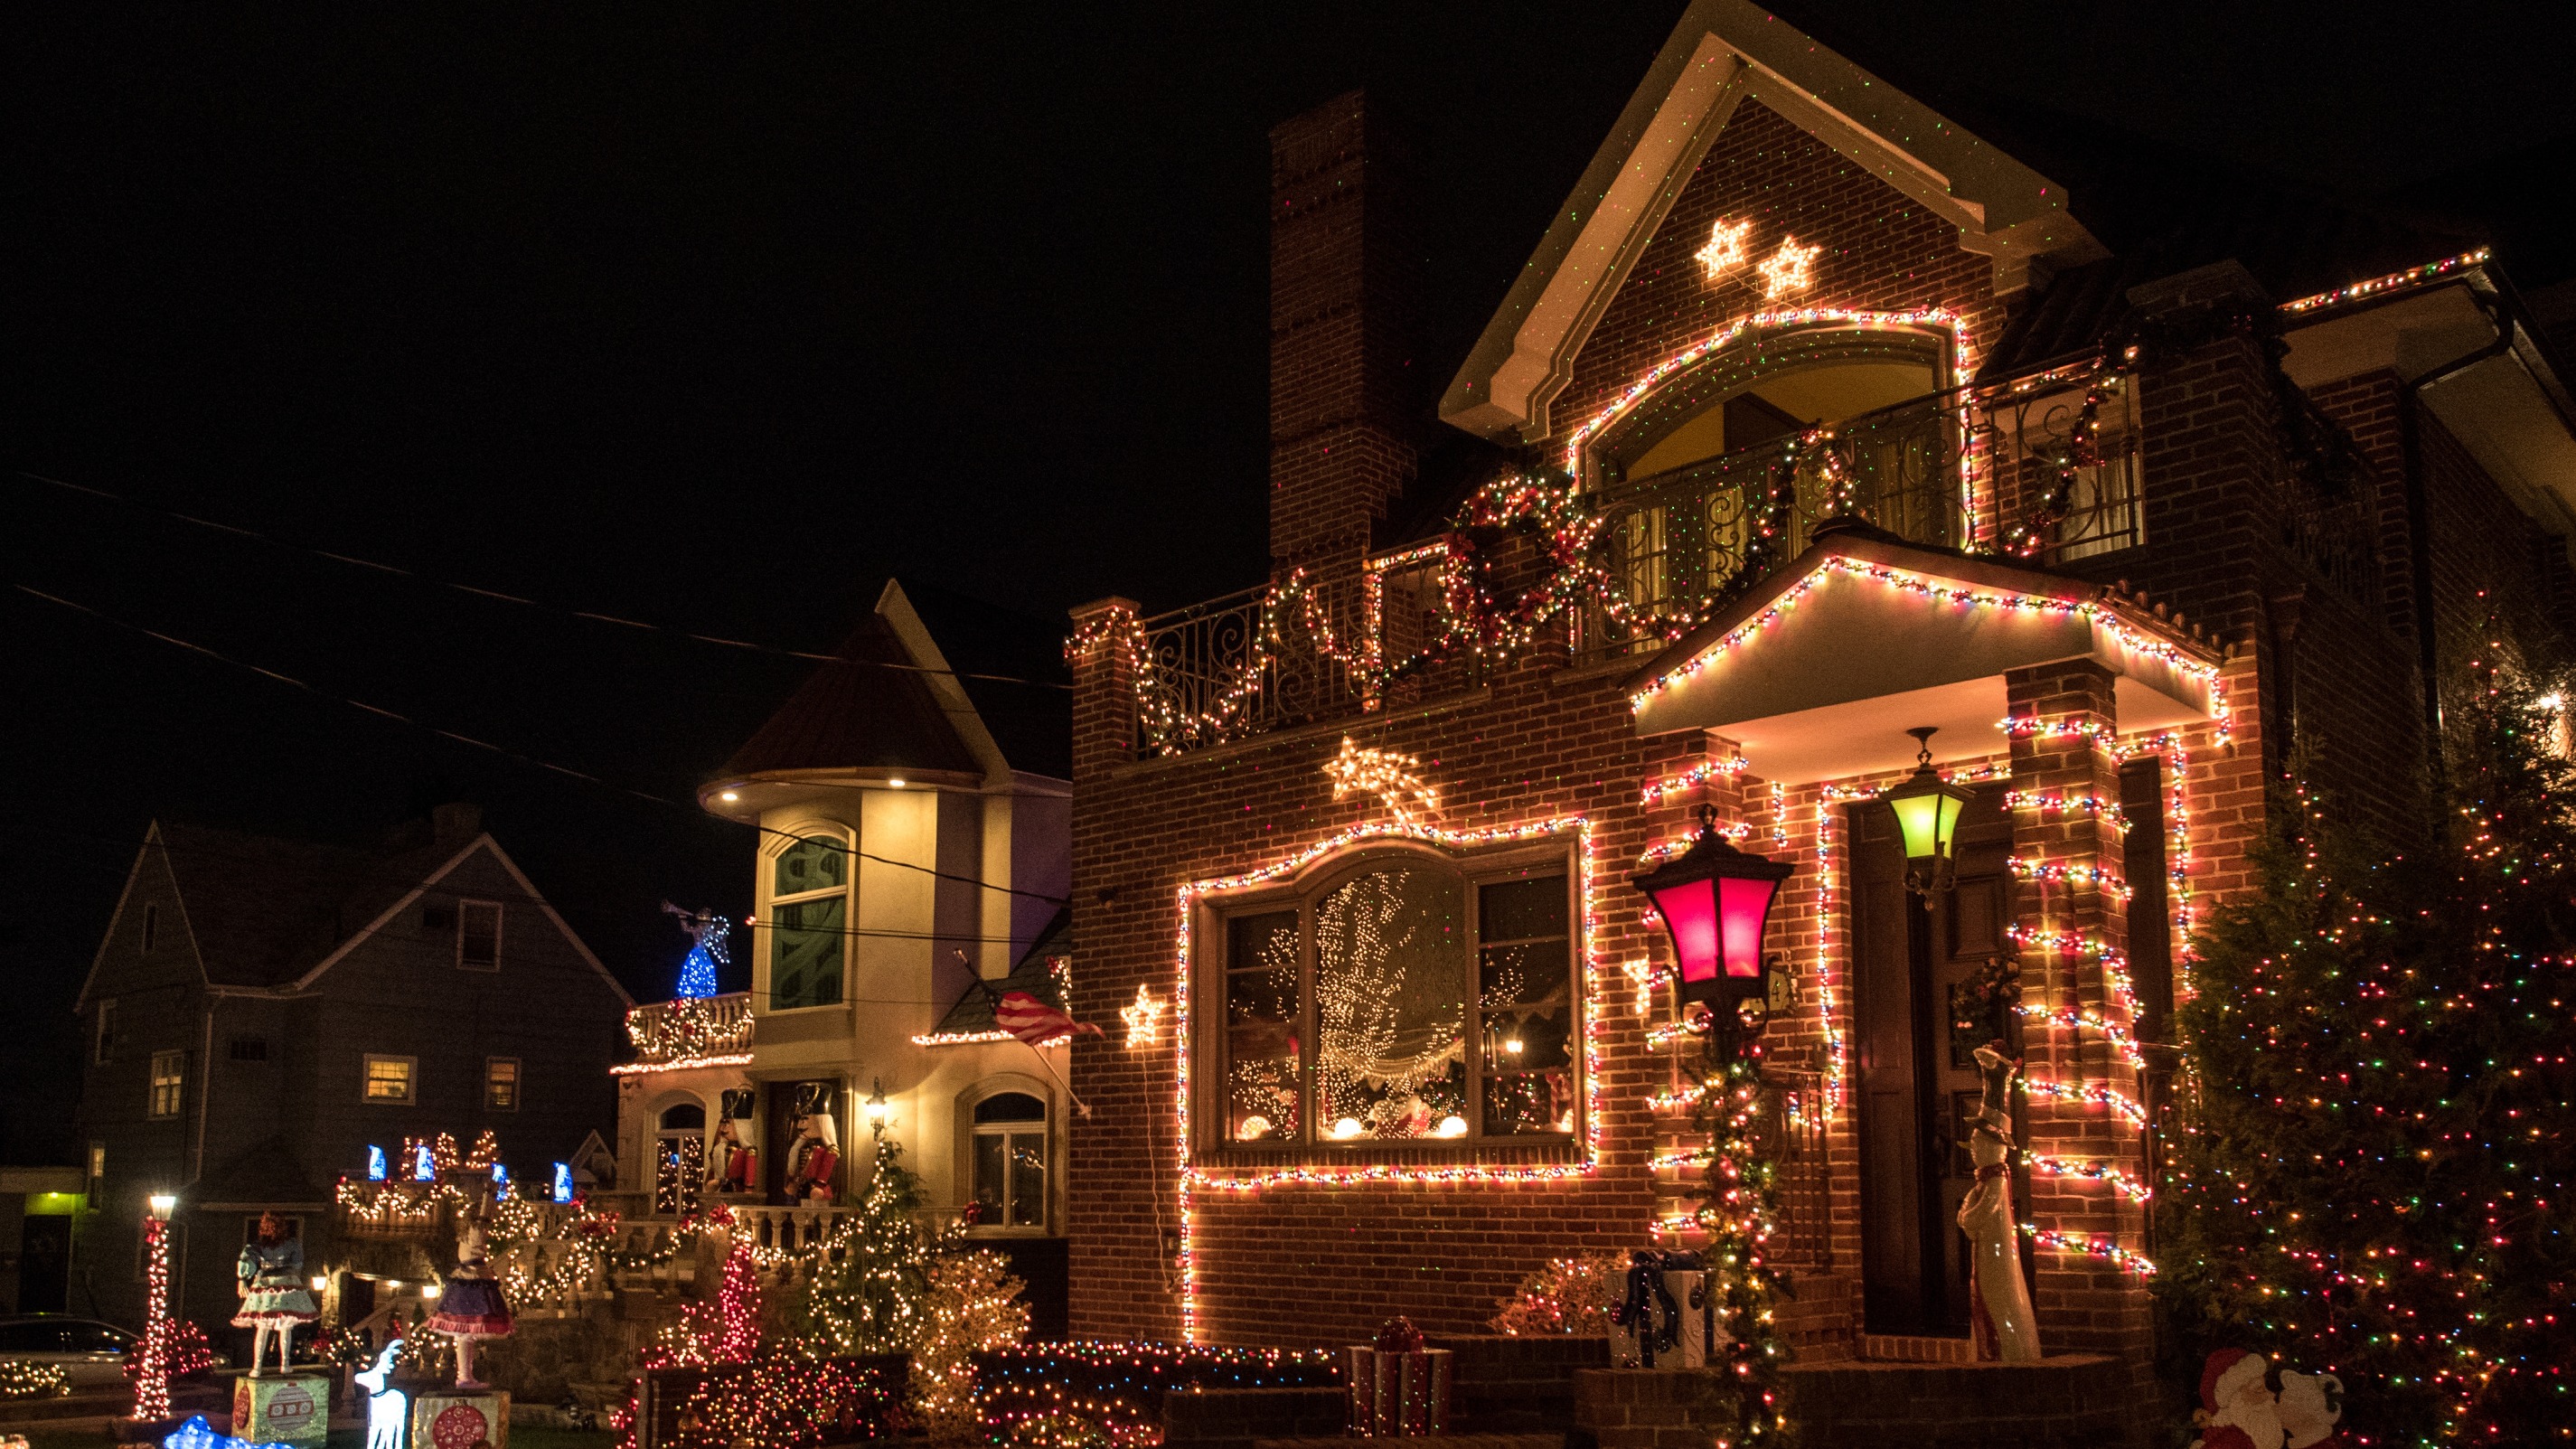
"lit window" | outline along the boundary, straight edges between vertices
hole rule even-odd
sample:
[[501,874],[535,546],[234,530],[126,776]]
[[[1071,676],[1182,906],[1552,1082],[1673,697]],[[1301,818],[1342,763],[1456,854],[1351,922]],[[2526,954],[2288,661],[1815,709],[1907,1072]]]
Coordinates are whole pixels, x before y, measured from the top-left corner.
[[492,1057],[486,1059],[485,1108],[492,1111],[509,1112],[518,1110],[520,1097],[520,1061],[513,1058]]
[[665,1215],[680,1215],[695,1210],[703,1184],[705,1159],[705,1111],[700,1105],[682,1104],[667,1108],[659,1115],[655,1149],[655,1213]]
[[112,1062],[115,1037],[115,1015],[117,1003],[114,998],[104,998],[99,1002],[94,1037],[93,1060],[95,1064],[104,1065]]
[[459,903],[457,961],[460,969],[498,971],[500,961],[502,907],[498,902],[464,901]]
[[1207,1113],[1232,1143],[1543,1139],[1573,1134],[1576,1114],[1576,1019],[1569,877],[1561,853],[1543,859],[1458,865],[1411,855],[1377,858],[1296,898],[1252,902],[1223,922],[1224,962],[1209,991],[1224,1002],[1223,1066],[1210,1089],[1222,1094],[1223,1110]]
[[149,1099],[149,1115],[154,1118],[170,1118],[179,1114],[183,1092],[185,1053],[181,1051],[154,1052],[150,1064]]
[[777,857],[773,867],[769,919],[769,1009],[780,1010],[838,1004],[841,1000],[847,940],[849,865],[848,847],[838,836],[803,837]]
[[391,1104],[409,1104],[414,1100],[416,1067],[416,1057],[382,1055],[369,1053],[364,1056],[364,1096],[367,1101]]
[[976,1104],[973,1114],[972,1180],[978,1227],[1043,1229],[1046,1225],[1049,1140],[1046,1103],[1025,1093],[1003,1092]]
[[105,1143],[91,1142],[88,1152],[88,1180],[87,1193],[94,1200],[103,1193],[107,1153]]

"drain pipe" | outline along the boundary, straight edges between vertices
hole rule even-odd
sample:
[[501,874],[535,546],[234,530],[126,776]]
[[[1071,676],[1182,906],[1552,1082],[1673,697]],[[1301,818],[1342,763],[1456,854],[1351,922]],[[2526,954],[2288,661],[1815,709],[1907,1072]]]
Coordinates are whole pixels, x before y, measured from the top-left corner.
[[2511,351],[2515,326],[2472,288],[2470,296],[2498,331],[2495,340],[2401,382],[2396,405],[2409,545],[2409,570],[2422,696],[2425,749],[2432,787],[2432,809],[2437,820],[2441,817],[2448,776],[2442,744],[2444,726],[2435,624],[2432,553],[2429,532],[2429,502],[2418,417],[2422,390]]

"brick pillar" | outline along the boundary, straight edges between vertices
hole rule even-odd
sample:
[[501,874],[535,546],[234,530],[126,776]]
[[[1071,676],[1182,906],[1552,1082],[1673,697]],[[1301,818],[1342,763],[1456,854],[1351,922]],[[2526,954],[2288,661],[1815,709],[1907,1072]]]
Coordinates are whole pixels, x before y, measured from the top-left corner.
[[1134,758],[1138,742],[1137,671],[1139,662],[1131,642],[1140,607],[1132,600],[1112,597],[1072,609],[1075,643],[1070,661],[1074,679],[1072,759],[1074,777],[1078,782]]
[[[2087,659],[2007,672],[2016,858],[2088,877],[2052,880],[2025,874],[2016,893],[2025,1007],[2090,1016],[2126,1031],[2134,1028],[2125,982],[2126,908],[2118,888],[2123,858],[2118,762],[2108,745],[2118,723],[2112,672]],[[2147,1295],[2135,1276],[2103,1259],[2043,1246],[2037,1252],[2033,1293],[2044,1351],[2118,1353],[2142,1372],[2154,1353]],[[2083,1162],[2110,1163],[2140,1177],[2146,1171],[2142,1131],[2112,1107],[2032,1095],[2027,1103],[2029,1153]],[[2106,1088],[2131,1101],[2144,1102],[2145,1085],[2122,1051],[2100,1029],[2023,1019],[2027,1072],[2033,1080]],[[2105,1182],[2031,1172],[2025,1218],[2038,1227],[2144,1248],[2144,1212]]]
[[[1725,768],[1742,755],[1737,743],[1705,732],[1679,732],[1643,740],[1647,787],[1656,791],[1644,810],[1650,849],[1695,838],[1701,805],[1714,806],[1721,833],[1746,825],[1767,825],[1767,800],[1747,791],[1744,774]],[[1691,1212],[1708,1193],[1704,1166],[1686,1163],[1653,1171],[1657,1224]],[[1699,1150],[1708,1146],[1709,1134],[1698,1129],[1690,1107],[1674,1102],[1656,1111],[1653,1140],[1657,1155]],[[1701,1037],[1685,1035],[1666,1039],[1654,1058],[1659,1091],[1678,1092],[1688,1082],[1680,1059],[1696,1059],[1703,1048]],[[1674,988],[1668,984],[1655,990],[1644,1020],[1648,1029],[1677,1022]],[[1644,959],[1666,972],[1678,969],[1665,931],[1658,922],[1646,935],[1651,943]],[[1707,1246],[1707,1235],[1695,1227],[1677,1232],[1657,1232],[1655,1241],[1667,1247],[1696,1250]],[[1623,976],[1614,986],[1624,1009],[1634,1009],[1634,985]],[[1768,844],[1759,839],[1738,842],[1748,849],[1765,850]],[[1776,929],[1770,940],[1775,949],[1785,949],[1785,938]]]
[[1362,93],[1351,92],[1278,126],[1272,133],[1271,443],[1271,547],[1278,573],[1300,566],[1328,576],[1355,569],[1375,523],[1415,473],[1415,451],[1407,436],[1410,347],[1410,257],[1389,217],[1394,198],[1385,145],[1370,122]]

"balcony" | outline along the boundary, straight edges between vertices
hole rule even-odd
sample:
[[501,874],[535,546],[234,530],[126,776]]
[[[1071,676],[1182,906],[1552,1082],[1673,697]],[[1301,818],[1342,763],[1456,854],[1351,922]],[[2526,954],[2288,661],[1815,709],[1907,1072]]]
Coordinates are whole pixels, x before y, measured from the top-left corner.
[[636,1061],[610,1069],[621,1075],[702,1065],[739,1065],[750,1061],[753,1023],[750,994],[744,991],[701,998],[684,998],[634,1007],[627,1015],[627,1032],[638,1053]]
[[[1613,597],[1581,604],[1548,622],[1545,632],[1583,665],[1649,655],[1803,552],[1827,520],[1854,518],[1917,545],[2065,565],[2143,543],[2136,390],[2117,374],[2100,374],[1964,404],[1956,393],[1935,393],[1644,476],[1591,480],[1587,500],[1600,521],[1589,555]],[[1251,589],[1140,621],[1137,697],[1144,745],[1166,756],[1296,725],[1436,699],[1483,683],[1478,654],[1435,647],[1461,636],[1451,615],[1447,549],[1437,538],[1342,577]]]

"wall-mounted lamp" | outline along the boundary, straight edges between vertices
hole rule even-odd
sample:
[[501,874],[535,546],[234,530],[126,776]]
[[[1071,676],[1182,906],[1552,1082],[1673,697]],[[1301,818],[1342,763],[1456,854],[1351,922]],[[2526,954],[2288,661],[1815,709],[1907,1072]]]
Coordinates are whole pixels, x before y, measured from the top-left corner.
[[864,1106],[865,1115],[873,1137],[881,1138],[888,1123],[889,1106],[882,1090],[881,1078],[872,1078],[872,1091]]

